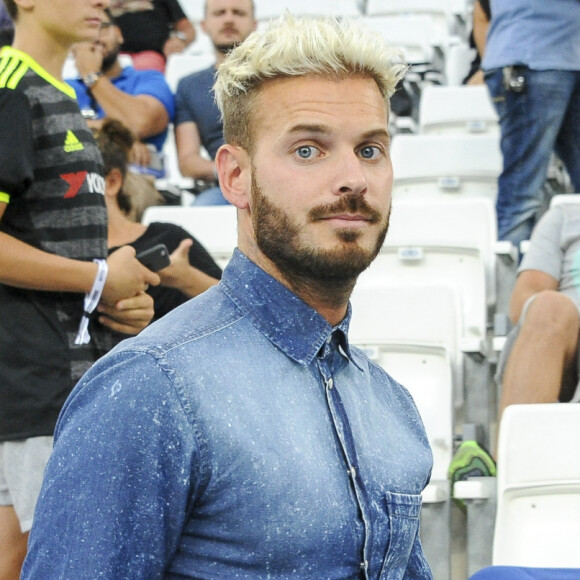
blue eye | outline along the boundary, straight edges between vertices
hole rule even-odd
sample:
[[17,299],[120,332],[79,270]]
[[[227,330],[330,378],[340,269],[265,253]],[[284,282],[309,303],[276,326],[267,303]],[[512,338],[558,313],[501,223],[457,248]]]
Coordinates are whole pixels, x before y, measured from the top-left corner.
[[365,146],[361,148],[360,153],[361,157],[365,159],[372,159],[376,157],[380,154],[380,150],[378,147],[374,146]]
[[301,146],[296,150],[296,154],[301,158],[304,159],[308,159],[312,157],[314,153],[315,148],[311,146]]

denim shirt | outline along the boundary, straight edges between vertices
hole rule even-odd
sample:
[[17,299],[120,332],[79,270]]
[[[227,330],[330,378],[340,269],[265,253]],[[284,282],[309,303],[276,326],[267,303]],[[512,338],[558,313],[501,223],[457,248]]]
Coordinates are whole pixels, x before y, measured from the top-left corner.
[[420,416],[408,392],[347,341],[348,317],[336,328],[237,250],[219,285],[173,311],[135,338],[123,342],[91,368],[69,397],[58,422],[54,454],[49,463],[35,518],[22,579],[128,580],[161,578],[344,579],[429,579],[432,575],[423,555],[418,533],[421,493],[430,476],[432,457]]

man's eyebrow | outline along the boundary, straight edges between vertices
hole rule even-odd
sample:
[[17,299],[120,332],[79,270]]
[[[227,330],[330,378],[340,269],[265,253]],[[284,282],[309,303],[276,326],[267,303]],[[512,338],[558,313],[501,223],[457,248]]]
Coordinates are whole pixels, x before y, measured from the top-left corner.
[[[332,132],[330,128],[324,125],[320,124],[301,123],[293,126],[289,130],[290,134],[302,133],[323,134],[321,135],[329,134]],[[363,133],[360,138],[364,139],[381,138],[390,141],[390,134],[385,128],[378,128],[376,129],[372,129]]]
[[331,132],[329,128],[320,124],[316,124],[303,123],[292,126],[288,133],[307,133],[324,134],[328,134]]
[[380,138],[387,139],[385,140],[390,141],[390,133],[385,129],[382,128],[378,129],[374,129],[366,132],[362,134],[363,139],[367,139]]

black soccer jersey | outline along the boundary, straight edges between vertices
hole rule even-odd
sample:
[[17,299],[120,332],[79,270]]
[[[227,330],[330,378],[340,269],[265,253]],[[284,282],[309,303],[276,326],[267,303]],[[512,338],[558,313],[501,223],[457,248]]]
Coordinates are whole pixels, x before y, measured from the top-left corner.
[[[26,54],[6,46],[0,54],[0,201],[7,204],[0,225],[1,231],[42,250],[75,259],[88,260],[107,257],[107,217],[104,195],[103,165],[100,153],[89,129],[78,108],[73,90],[66,84],[55,79]],[[84,294],[29,291],[0,284],[0,440],[52,434],[59,411],[75,383],[96,358],[97,352],[93,344],[77,346],[74,341],[83,310]]]

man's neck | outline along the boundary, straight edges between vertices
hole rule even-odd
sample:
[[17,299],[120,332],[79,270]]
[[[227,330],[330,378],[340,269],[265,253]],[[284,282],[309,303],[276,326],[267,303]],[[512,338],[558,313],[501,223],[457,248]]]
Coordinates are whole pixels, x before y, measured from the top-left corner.
[[216,59],[215,65],[217,69],[224,61],[227,55],[223,52],[217,49],[214,49],[214,52]]
[[348,301],[354,287],[354,282],[347,287],[342,283],[340,287],[315,280],[299,279],[295,277],[289,278],[288,277],[282,278],[275,278],[292,291],[297,296],[322,316],[330,325],[335,326],[343,320],[347,313]]
[[255,246],[254,248],[239,243],[239,248],[246,256],[316,311],[333,326],[339,324],[346,315],[349,299],[357,279],[346,281],[328,281],[311,278],[290,272],[283,272]]

